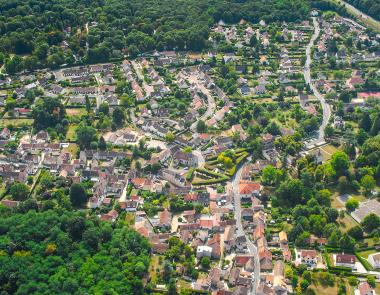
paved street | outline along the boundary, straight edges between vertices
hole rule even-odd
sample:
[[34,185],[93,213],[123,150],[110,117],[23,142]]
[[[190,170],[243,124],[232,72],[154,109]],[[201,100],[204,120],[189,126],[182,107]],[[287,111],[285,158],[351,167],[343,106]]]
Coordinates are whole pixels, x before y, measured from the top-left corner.
[[314,84],[312,83],[311,78],[310,68],[312,61],[311,54],[311,50],[315,42],[319,35],[320,31],[319,23],[315,17],[313,18],[314,32],[310,41],[306,49],[306,57],[307,57],[304,70],[304,76],[306,84],[309,84],[311,89],[316,97],[320,102],[322,106],[323,114],[323,120],[318,132],[318,137],[314,140],[313,140],[312,144],[318,144],[324,142],[324,132],[325,128],[328,124],[329,120],[331,116],[331,109],[329,105],[325,100],[324,96],[320,93]]
[[260,271],[259,258],[257,248],[254,244],[250,239],[249,235],[245,234],[241,220],[241,205],[239,191],[239,184],[241,177],[242,171],[247,162],[246,160],[245,164],[241,165],[236,172],[232,180],[233,191],[234,199],[234,212],[236,221],[237,231],[237,236],[244,235],[247,240],[247,244],[249,253],[255,257],[255,265],[254,278],[252,282],[252,286],[250,294],[256,294],[260,277]]

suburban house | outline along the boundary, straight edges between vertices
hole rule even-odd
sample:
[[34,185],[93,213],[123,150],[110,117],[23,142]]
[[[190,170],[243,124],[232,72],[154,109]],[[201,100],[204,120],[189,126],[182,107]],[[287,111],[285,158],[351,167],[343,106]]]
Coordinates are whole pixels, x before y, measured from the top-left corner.
[[371,253],[368,257],[368,261],[374,269],[375,268],[380,268],[380,252],[372,254]]
[[311,266],[315,266],[317,263],[317,251],[315,250],[300,250],[298,253],[298,259],[299,257],[301,259],[301,263],[304,264]]
[[355,255],[343,254],[337,254],[336,257],[336,266],[347,267],[354,269],[355,267],[356,258]]
[[242,199],[254,197],[257,197],[261,195],[262,187],[260,183],[248,181],[241,181],[239,185],[239,193]]

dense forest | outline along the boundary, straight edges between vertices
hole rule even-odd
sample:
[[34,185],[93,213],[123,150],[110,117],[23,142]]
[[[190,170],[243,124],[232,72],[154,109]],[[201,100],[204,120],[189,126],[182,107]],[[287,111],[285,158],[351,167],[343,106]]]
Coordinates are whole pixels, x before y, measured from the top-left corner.
[[145,294],[142,279],[149,266],[149,242],[134,231],[122,226],[113,229],[110,223],[101,222],[98,218],[86,218],[82,213],[68,212],[59,212],[50,210],[42,212],[31,210],[25,213],[12,212],[8,209],[0,208],[0,294]]
[[378,20],[380,20],[380,0],[346,0],[347,3],[349,3],[365,13],[369,15]]
[[[166,0],[162,1],[144,0],[77,0],[26,0],[6,0],[0,2],[0,62],[5,62],[7,71],[11,73],[24,69],[30,70],[47,66],[52,68],[64,64],[92,62],[100,62],[120,57],[127,52],[132,56],[155,49],[161,50],[170,49],[185,49],[199,51],[207,47],[209,27],[219,20],[227,22],[238,22],[242,18],[256,23],[262,19],[268,22],[275,21],[295,21],[305,18],[310,11],[311,6],[308,0],[226,0],[222,1],[208,0],[203,1],[191,0]],[[11,54],[16,54],[16,58],[9,58]]]

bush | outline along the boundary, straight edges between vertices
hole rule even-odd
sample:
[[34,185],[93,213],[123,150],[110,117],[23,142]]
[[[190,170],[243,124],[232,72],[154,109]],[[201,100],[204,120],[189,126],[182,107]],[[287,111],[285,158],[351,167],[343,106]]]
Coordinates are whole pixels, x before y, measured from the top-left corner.
[[355,252],[355,255],[357,258],[367,271],[373,270],[372,266],[370,265],[368,261],[359,255],[359,253]]

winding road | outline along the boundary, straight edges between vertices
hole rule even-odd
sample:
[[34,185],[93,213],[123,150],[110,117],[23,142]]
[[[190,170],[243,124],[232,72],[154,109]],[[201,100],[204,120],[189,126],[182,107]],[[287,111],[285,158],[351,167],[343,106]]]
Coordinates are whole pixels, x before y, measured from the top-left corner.
[[318,137],[314,140],[312,140],[311,144],[319,144],[324,142],[325,128],[328,124],[329,120],[331,116],[331,109],[329,105],[326,101],[324,97],[318,90],[314,84],[312,83],[311,78],[310,68],[312,61],[311,54],[311,50],[314,44],[320,33],[320,28],[317,20],[314,16],[313,18],[314,32],[309,43],[306,48],[306,61],[304,69],[304,74],[305,82],[309,85],[315,96],[320,102],[322,106],[323,114],[323,120],[318,132]]
[[234,197],[234,213],[236,221],[237,229],[237,236],[245,236],[247,241],[247,245],[249,253],[254,256],[255,260],[255,264],[254,277],[252,281],[252,285],[249,294],[256,294],[260,277],[260,265],[257,247],[255,245],[251,240],[248,234],[246,234],[243,228],[243,225],[241,221],[241,201],[239,191],[239,184],[241,177],[242,171],[247,162],[248,158],[237,170],[232,180],[233,193]]

